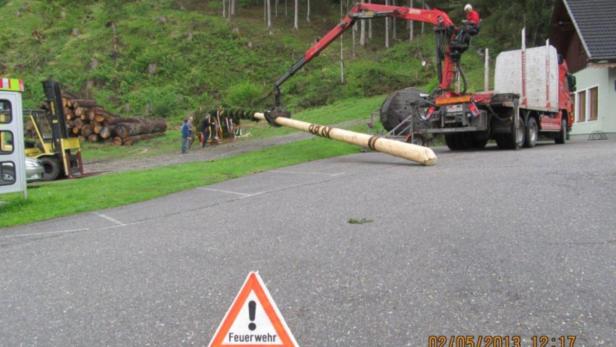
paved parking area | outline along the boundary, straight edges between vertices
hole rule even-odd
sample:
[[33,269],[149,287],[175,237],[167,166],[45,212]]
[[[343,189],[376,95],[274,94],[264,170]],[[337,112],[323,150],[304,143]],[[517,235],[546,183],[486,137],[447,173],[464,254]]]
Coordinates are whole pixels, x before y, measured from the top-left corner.
[[[563,146],[545,144],[531,150],[511,151],[489,150],[455,153],[440,149],[438,166],[422,167],[380,154],[367,153],[304,164],[203,187],[138,204],[13,228],[0,230],[0,346],[36,345],[45,346],[207,345],[249,271],[258,270],[301,346],[426,346],[429,335],[519,335],[528,342],[533,335],[577,335],[577,346],[616,346],[616,141],[576,142]],[[349,224],[350,218],[368,221],[363,224]]]

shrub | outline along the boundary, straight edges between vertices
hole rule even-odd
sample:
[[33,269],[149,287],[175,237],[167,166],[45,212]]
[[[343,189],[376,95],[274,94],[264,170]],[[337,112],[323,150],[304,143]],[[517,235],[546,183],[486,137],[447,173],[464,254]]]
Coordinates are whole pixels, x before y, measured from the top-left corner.
[[238,84],[234,85],[227,89],[225,99],[226,103],[234,107],[245,107],[247,108],[255,106],[255,103],[263,96],[263,92],[262,88],[258,85],[249,81],[245,81]]

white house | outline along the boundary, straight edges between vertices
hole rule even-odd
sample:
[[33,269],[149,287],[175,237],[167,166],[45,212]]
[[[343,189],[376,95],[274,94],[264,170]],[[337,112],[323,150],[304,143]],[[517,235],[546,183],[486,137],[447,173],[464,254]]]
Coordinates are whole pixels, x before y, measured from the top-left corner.
[[575,122],[571,133],[572,137],[599,138],[616,135],[616,0],[558,0],[553,14],[552,25],[551,42],[566,59],[570,70],[577,77],[577,90],[575,94]]

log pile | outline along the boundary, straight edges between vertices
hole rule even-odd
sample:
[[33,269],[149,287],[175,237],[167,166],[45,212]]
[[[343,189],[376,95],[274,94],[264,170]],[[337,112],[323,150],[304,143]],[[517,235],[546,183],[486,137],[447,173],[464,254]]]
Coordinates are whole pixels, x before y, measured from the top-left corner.
[[132,117],[134,118],[121,117],[115,114],[109,112],[97,105],[94,100],[77,98],[67,93],[63,93],[63,107],[66,118],[68,130],[72,137],[79,137],[81,141],[110,143],[116,145],[131,145],[138,141],[150,139],[164,134],[167,128],[166,121],[162,118],[144,117]]

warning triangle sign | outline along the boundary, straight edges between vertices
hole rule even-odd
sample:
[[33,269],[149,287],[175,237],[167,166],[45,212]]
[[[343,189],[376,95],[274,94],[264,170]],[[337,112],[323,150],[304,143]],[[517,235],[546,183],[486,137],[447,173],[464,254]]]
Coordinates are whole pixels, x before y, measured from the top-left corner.
[[255,347],[264,346],[295,347],[299,346],[283,318],[258,272],[250,272],[239,292],[218,328],[208,347]]

